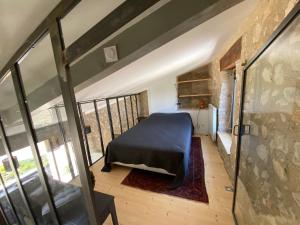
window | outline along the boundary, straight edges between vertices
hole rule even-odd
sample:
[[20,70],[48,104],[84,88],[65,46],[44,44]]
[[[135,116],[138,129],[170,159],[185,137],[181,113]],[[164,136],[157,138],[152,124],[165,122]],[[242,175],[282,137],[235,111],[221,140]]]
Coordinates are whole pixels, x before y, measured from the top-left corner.
[[230,83],[231,81],[231,90],[230,88],[231,96],[231,106],[229,110],[230,110],[230,112],[229,123],[227,132],[232,133],[232,132],[234,125],[234,119],[233,121],[234,114],[235,98],[236,82],[236,74],[235,69],[232,73],[230,80],[231,79]]

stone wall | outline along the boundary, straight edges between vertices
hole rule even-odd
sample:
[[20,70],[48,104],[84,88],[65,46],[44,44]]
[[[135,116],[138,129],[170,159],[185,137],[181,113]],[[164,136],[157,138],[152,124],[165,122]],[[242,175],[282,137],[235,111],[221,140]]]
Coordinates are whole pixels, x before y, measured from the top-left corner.
[[221,140],[219,136],[217,136],[217,142],[218,148],[217,148],[220,155],[223,161],[224,165],[225,168],[227,173],[228,173],[230,179],[233,180],[234,180],[234,176],[233,171],[231,168],[231,158],[229,154],[228,155],[224,145]]
[[[297,55],[299,51],[299,34],[291,37],[286,37],[287,41],[284,46],[285,57],[275,51],[280,47],[272,49],[272,54],[267,55],[260,63],[265,70],[260,70],[256,67],[247,81],[249,99],[245,100],[248,112],[244,118],[251,126],[251,134],[243,137],[241,156],[240,175],[238,181],[236,213],[239,224],[252,225],[268,224],[281,225],[291,225],[300,224],[300,180],[296,174],[300,173],[299,162],[300,156],[299,145],[299,128],[300,118],[297,112],[299,102],[299,64]],[[241,59],[236,64],[236,103],[234,109],[234,124],[239,124],[241,85],[241,80],[243,73],[243,64],[250,59],[264,44],[299,0],[263,0],[258,2],[258,6],[245,23],[237,32],[226,46],[223,52],[210,64],[210,72],[213,79],[213,103],[220,107],[222,96],[222,78],[219,65],[219,60],[237,39],[242,35],[242,52]],[[232,136],[230,163],[226,159],[225,166],[230,174],[234,174],[237,141],[237,137]],[[299,26],[293,29],[300,33]]]
[[142,116],[146,117],[149,116],[149,112],[148,99],[148,92],[146,91],[144,91],[140,93],[138,99],[139,99],[138,103],[139,109],[139,115]]
[[[264,44],[282,21],[293,8],[298,1],[299,0],[260,0],[257,7],[242,26],[237,31],[218,56],[213,60],[209,66],[209,72],[212,78],[212,103],[218,107],[222,98],[221,90],[222,82],[222,78],[220,68],[220,59],[235,42],[242,36],[242,49],[241,60],[236,62],[236,79],[237,77],[235,97],[236,95],[236,103],[234,109],[234,124],[238,124],[238,118],[240,107],[239,107],[241,87],[241,77],[243,73],[243,64],[253,56]],[[236,149],[236,137],[232,136],[231,158],[232,158],[231,166],[234,168]]]
[[231,128],[231,118],[233,91],[234,88],[233,83],[233,76],[234,76],[232,72],[222,72],[220,73],[221,81],[220,94],[219,98],[218,115],[218,130],[224,132],[229,132]]
[[220,54],[213,60],[209,66],[209,71],[213,78],[212,89],[213,94],[212,101],[214,105],[219,106],[219,100],[221,84],[220,75],[220,60],[223,56],[238,39],[242,36],[242,50],[241,61],[244,62],[250,59],[267,40],[273,32],[296,4],[299,0],[259,0],[258,6],[242,26],[237,29],[236,33],[233,34],[229,42],[225,44],[225,45]]
[[[180,103],[181,104],[177,107],[180,109],[199,109],[199,105],[200,101],[202,102],[203,106],[203,108],[208,108],[208,106],[211,102],[211,96],[209,96],[210,93],[211,95],[211,82],[210,77],[208,73],[208,67],[206,66],[204,67],[198,68],[194,70],[184,74],[177,76],[177,91],[178,103]],[[208,95],[208,96],[178,97],[181,96],[198,95],[200,94]],[[189,81],[191,82],[183,83],[179,83],[182,82],[186,82],[184,81]],[[198,81],[196,80],[201,80],[203,81]]]
[[[137,117],[136,102],[135,97],[132,97],[132,101],[130,101],[130,97],[126,97],[126,101],[122,98],[119,99],[119,103],[121,122],[121,127],[118,114],[118,110],[116,100],[111,100],[110,103],[111,112],[113,124],[113,129],[116,136],[120,135],[121,133],[126,131],[130,128],[134,126],[138,121]],[[87,106],[82,106],[85,125],[91,127],[91,133],[87,134],[90,150],[92,152],[99,152],[102,150],[101,147],[100,136],[98,131],[98,127],[94,109],[92,105],[94,103],[87,103],[91,105],[83,104]],[[107,108],[105,102],[98,102],[98,111],[104,146],[105,150],[108,144],[111,140],[111,134],[108,116]],[[137,98],[138,102],[139,110],[139,116],[147,116],[148,108],[148,98],[145,97],[146,94],[144,93],[138,96],[143,96]],[[127,123],[126,112],[125,107],[125,101],[126,103],[128,119],[128,126]],[[122,132],[120,131],[122,126]],[[130,106],[132,102],[132,107]]]
[[[83,113],[84,118],[85,122],[85,125],[91,127],[91,133],[87,135],[90,148],[91,153],[92,152],[97,152],[102,151],[101,147],[100,136],[98,131],[98,127],[94,109],[90,111],[84,112]],[[111,140],[111,136],[108,118],[107,108],[105,107],[100,103],[101,104],[100,106],[98,102],[98,112],[100,121],[103,140],[104,145],[105,149],[107,145]]]

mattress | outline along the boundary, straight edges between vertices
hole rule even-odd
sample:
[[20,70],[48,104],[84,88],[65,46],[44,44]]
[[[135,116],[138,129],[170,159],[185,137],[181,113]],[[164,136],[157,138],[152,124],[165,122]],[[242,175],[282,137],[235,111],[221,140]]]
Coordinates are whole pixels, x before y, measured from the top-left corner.
[[112,164],[120,165],[126,167],[139,169],[153,172],[174,176],[177,174],[172,174],[165,170],[160,168],[156,168],[147,166],[144,164],[134,165],[136,164],[129,164],[118,162],[113,162]]
[[122,134],[108,144],[105,157],[105,167],[101,170],[108,173],[111,169],[111,163],[117,162],[127,164],[141,165],[142,164],[148,167],[163,169],[172,174],[176,174],[172,187],[177,187],[181,185],[187,173],[191,146],[193,127],[191,118],[188,113],[154,113],[144,120],[132,128]]

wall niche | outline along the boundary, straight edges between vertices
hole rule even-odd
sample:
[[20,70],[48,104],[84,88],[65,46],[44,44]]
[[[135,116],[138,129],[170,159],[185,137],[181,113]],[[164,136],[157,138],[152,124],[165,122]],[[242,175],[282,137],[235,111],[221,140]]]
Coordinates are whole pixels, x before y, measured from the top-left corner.
[[207,67],[203,67],[177,77],[177,87],[178,109],[206,109],[211,102],[211,78],[208,72]]

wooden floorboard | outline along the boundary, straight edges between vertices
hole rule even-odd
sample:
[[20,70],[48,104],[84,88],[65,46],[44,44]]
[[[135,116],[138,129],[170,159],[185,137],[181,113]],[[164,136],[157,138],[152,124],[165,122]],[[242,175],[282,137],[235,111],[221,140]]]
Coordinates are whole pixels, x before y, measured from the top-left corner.
[[[113,195],[115,196],[116,207],[120,225],[234,225],[231,213],[232,197],[232,193],[225,191],[225,186],[230,186],[230,180],[225,170],[221,159],[215,145],[208,136],[201,136],[202,145],[205,167],[205,175],[206,185],[209,197],[209,204],[202,203],[171,196],[141,190],[121,185],[122,181],[131,170],[120,166],[116,167],[109,173],[105,173],[99,172],[103,165],[103,159],[95,164],[92,168],[96,178],[96,182],[95,189],[101,192]],[[111,218],[108,218],[104,225],[112,225]]]

